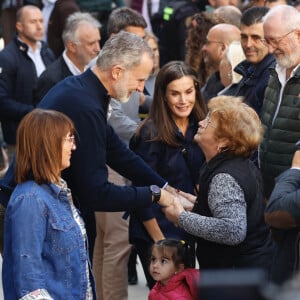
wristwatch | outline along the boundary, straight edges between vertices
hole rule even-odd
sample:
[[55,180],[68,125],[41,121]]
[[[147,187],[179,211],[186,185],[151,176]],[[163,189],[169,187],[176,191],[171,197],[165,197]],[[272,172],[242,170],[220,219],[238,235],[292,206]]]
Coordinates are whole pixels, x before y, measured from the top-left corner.
[[150,188],[150,192],[151,192],[153,197],[153,201],[151,202],[156,203],[160,200],[161,195],[161,191],[160,187],[159,187],[156,185],[150,185],[149,190]]

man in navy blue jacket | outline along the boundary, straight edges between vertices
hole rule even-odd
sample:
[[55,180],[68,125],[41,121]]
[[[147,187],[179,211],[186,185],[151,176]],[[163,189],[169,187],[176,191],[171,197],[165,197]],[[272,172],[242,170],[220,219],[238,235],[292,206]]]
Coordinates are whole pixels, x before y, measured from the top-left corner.
[[260,115],[263,103],[265,90],[267,86],[270,75],[269,68],[275,66],[275,59],[274,55],[268,53],[268,47],[264,42],[263,19],[264,15],[268,12],[269,8],[256,6],[244,11],[241,20],[241,43],[246,59],[236,66],[234,71],[243,76],[240,82],[231,86],[225,93],[227,95],[240,96],[244,96],[244,102],[253,108]]
[[54,54],[52,52],[42,40],[44,30],[43,17],[40,9],[36,6],[26,5],[19,9],[16,16],[17,20],[16,25],[17,35],[0,53],[0,117],[4,140],[7,145],[9,158],[11,158],[15,148],[16,132],[19,123],[23,116],[33,109],[33,91],[37,80],[40,74],[44,71],[47,66],[55,60]]
[[[153,171],[142,159],[127,148],[107,123],[107,109],[111,97],[125,102],[133,91],[143,91],[145,81],[153,69],[153,53],[145,41],[133,34],[125,32],[120,32],[107,41],[101,52],[93,69],[89,69],[81,75],[69,77],[64,80],[51,89],[39,104],[40,108],[57,110],[66,114],[73,120],[77,131],[76,142],[77,149],[72,156],[71,167],[66,170],[63,175],[72,191],[74,202],[82,212],[85,220],[90,242],[90,254],[93,249],[93,244],[95,236],[94,211],[129,211],[149,206],[155,200],[164,205],[172,203],[173,196],[164,189],[157,193],[148,186],[153,184],[162,187],[166,185],[166,181]],[[123,176],[136,182],[138,186],[117,186],[108,182],[108,174],[106,164]],[[12,166],[0,184],[1,188],[4,193],[0,193],[0,202],[5,205],[5,192],[12,188]],[[161,198],[158,197],[161,191]]]

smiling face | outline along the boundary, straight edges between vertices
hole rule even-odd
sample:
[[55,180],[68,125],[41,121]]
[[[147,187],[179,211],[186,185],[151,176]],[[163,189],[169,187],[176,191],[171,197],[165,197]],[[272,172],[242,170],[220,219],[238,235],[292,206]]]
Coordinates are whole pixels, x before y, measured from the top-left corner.
[[258,23],[248,26],[241,24],[241,44],[245,55],[247,60],[248,61],[253,64],[259,64],[265,57],[268,53],[268,46],[263,42],[264,34],[263,27],[263,23]]
[[196,99],[196,91],[194,81],[191,76],[184,76],[179,79],[171,81],[167,86],[165,98],[168,106],[172,114],[172,116],[175,121],[179,119],[187,119],[191,113],[191,112],[194,107]]
[[292,30],[282,27],[280,21],[276,17],[266,20],[263,26],[265,39],[267,40],[269,53],[274,53],[277,63],[282,67],[289,69],[296,67],[300,62],[300,35],[299,30]]
[[72,151],[74,151],[76,149],[75,136],[70,133],[69,133],[63,138],[62,145],[62,161],[61,170],[63,170],[69,167],[70,166],[70,162]]
[[215,134],[216,130],[216,123],[215,121],[210,114],[208,114],[205,119],[204,119],[198,123],[199,126],[196,134],[194,137],[195,142],[200,146],[205,156],[206,160],[207,161],[208,161],[216,155],[217,155],[218,151],[219,141]]
[[153,69],[153,58],[148,55],[150,54],[144,53],[142,57],[141,62],[138,66],[134,67],[129,70],[126,70],[120,66],[116,66],[113,71],[113,75],[115,80],[114,87],[114,93],[112,97],[122,102],[126,102],[129,98],[132,93],[136,91],[143,92],[146,79],[148,78]]
[[179,271],[176,267],[172,258],[171,255],[168,255],[167,251],[162,251],[162,249],[157,249],[155,246],[152,251],[151,260],[149,270],[152,277],[155,281],[159,281],[161,284],[166,285],[170,279],[175,273]]

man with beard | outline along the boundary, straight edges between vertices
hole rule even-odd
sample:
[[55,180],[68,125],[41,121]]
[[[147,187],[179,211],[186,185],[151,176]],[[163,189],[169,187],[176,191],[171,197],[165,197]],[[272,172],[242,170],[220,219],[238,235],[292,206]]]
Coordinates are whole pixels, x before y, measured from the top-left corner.
[[292,7],[287,5],[281,5],[273,8],[266,14],[263,25],[264,33],[264,39],[268,46],[269,52],[274,54],[276,59],[276,66],[271,71],[270,77],[266,91],[261,115],[261,119],[265,129],[264,137],[259,150],[259,160],[264,182],[265,197],[269,198],[275,184],[274,178],[290,167],[295,149],[295,144],[300,138],[300,52],[300,16],[299,11]]
[[224,94],[227,95],[240,96],[244,97],[244,102],[253,108],[260,115],[261,110],[263,103],[265,90],[269,79],[270,73],[269,68],[275,66],[275,60],[274,55],[268,52],[268,47],[265,42],[263,28],[263,17],[269,11],[266,7],[257,7],[250,8],[243,12],[241,20],[241,43],[246,59],[236,66],[234,70],[238,74],[242,75],[242,79],[237,83],[232,85]]
[[[75,125],[76,131],[76,151],[72,157],[72,166],[65,170],[62,175],[72,190],[74,204],[80,209],[86,225],[91,258],[94,245],[95,231],[94,211],[119,211],[140,209],[150,206],[152,202],[158,202],[162,205],[170,205],[174,199],[173,195],[163,188],[167,187],[167,182],[155,172],[138,156],[127,147],[118,137],[114,131],[107,123],[107,110],[111,96],[121,101],[127,101],[133,91],[143,91],[145,82],[153,68],[153,53],[151,49],[143,39],[131,33],[121,31],[106,42],[98,57],[94,67],[77,76],[70,76],[60,82],[48,92],[39,104],[39,108],[56,110],[64,113],[71,118]],[[10,195],[15,185],[14,178],[14,164],[12,163],[8,171],[0,183],[0,203],[6,207]],[[118,186],[108,182],[108,171],[106,165],[108,165],[122,175],[130,180],[137,182],[137,186]]]
[[[265,98],[262,111],[262,122],[265,128],[265,134],[260,147],[259,156],[264,183],[265,197],[269,200],[265,215],[265,221],[272,228],[273,236],[277,242],[271,273],[271,278],[276,284],[281,284],[292,276],[299,267],[299,228],[294,217],[299,214],[299,193],[294,191],[298,186],[297,177],[297,172],[299,168],[299,151],[295,152],[295,144],[300,138],[300,30],[300,15],[298,10],[290,6],[282,5],[273,7],[266,16],[264,22],[264,37],[267,43],[270,53],[274,53],[277,63],[275,69],[271,70],[270,80],[266,89]],[[271,194],[275,184],[276,177],[276,185],[273,193]],[[287,171],[280,176],[283,171]]]

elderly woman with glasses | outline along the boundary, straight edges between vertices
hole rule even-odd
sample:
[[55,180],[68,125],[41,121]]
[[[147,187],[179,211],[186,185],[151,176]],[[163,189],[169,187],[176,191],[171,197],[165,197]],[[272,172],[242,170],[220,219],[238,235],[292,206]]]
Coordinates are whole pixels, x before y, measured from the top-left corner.
[[[186,231],[196,237],[197,247],[196,254],[201,269],[234,268],[246,268],[255,267],[269,270],[272,257],[273,247],[268,228],[264,222],[264,202],[261,178],[259,171],[248,158],[257,147],[261,140],[263,130],[258,116],[255,111],[243,102],[241,98],[226,96],[220,96],[211,99],[208,104],[209,113],[205,119],[199,122],[199,128],[195,136],[195,140],[203,151],[206,161],[200,171],[200,178],[199,193],[192,212],[185,211],[179,202],[175,201],[173,205],[164,209],[168,219],[177,224]],[[196,197],[180,192],[180,193],[191,200]]]
[[46,300],[57,299],[68,299],[89,300],[96,299],[93,277],[91,271],[87,246],[87,237],[84,223],[73,203],[71,193],[66,183],[61,177],[61,171],[69,167],[72,153],[76,148],[73,122],[65,115],[56,111],[35,109],[22,119],[17,132],[15,179],[18,184],[13,192],[6,210],[5,222],[3,268],[2,272],[4,299],[42,299]]

